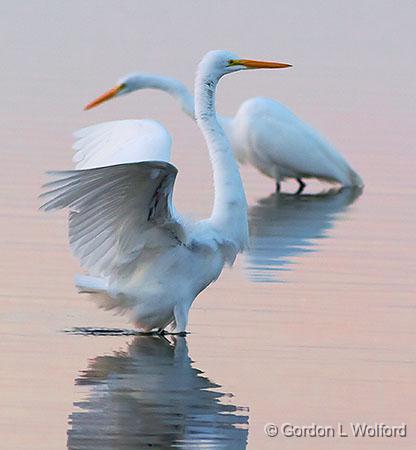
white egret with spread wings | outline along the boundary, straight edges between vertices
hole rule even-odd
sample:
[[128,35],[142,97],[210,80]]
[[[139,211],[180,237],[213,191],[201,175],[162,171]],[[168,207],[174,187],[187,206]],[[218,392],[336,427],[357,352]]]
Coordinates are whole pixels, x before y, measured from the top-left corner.
[[[241,59],[231,52],[213,51],[205,55],[198,67],[195,84],[195,117],[207,143],[214,176],[214,203],[210,218],[194,223],[186,222],[177,212],[172,203],[172,192],[178,169],[168,162],[170,153],[170,138],[163,126],[153,121],[120,121],[89,127],[78,134],[77,149],[78,170],[50,173],[56,178],[45,185],[43,211],[69,208],[69,234],[71,248],[89,274],[78,277],[77,284],[82,291],[94,294],[103,308],[129,312],[133,322],[142,331],[162,330],[170,324],[174,333],[182,333],[186,330],[189,310],[196,296],[219,276],[225,264],[232,264],[235,258],[246,246],[248,238],[247,207],[245,195],[238,168],[226,136],[216,116],[215,95],[217,83],[223,75],[248,68],[284,68],[290,65]],[[91,107],[113,97],[122,90],[123,86],[116,86],[89,105]],[[149,148],[149,159],[143,159],[143,148]]]

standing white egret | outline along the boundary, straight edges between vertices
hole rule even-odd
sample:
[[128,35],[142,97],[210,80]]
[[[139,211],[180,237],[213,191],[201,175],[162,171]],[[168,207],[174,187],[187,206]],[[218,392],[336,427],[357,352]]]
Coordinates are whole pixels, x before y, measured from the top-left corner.
[[[245,248],[248,238],[247,203],[239,172],[228,141],[216,117],[215,104],[215,92],[218,81],[225,74],[249,68],[282,68],[290,65],[238,59],[235,54],[224,51],[213,51],[204,56],[198,68],[195,84],[195,116],[207,143],[213,170],[215,195],[213,209],[209,219],[187,224],[176,212],[172,204],[172,194],[177,168],[165,161],[134,161],[135,144],[140,136],[152,143],[166,141],[167,133],[161,125],[151,121],[144,121],[144,129],[151,132],[147,137],[131,131],[143,125],[142,121],[116,122],[117,131],[127,125],[127,135],[110,133],[105,140],[102,127],[85,129],[79,138],[80,158],[101,142],[106,145],[112,142],[120,153],[114,165],[51,173],[57,178],[44,186],[49,190],[41,195],[47,199],[42,208],[46,211],[70,207],[69,232],[71,248],[90,275],[78,277],[77,285],[81,290],[98,295],[101,307],[123,311],[128,310],[135,325],[143,331],[161,330],[173,323],[173,333],[182,333],[186,330],[189,309],[196,296],[219,276],[225,263],[232,264],[237,254]],[[116,95],[123,87],[117,86],[92,103],[97,104]]]
[[[340,153],[311,127],[302,121],[285,106],[271,99],[258,97],[244,101],[234,118],[219,117],[220,122],[225,131],[230,142],[235,156],[240,163],[250,163],[265,175],[276,180],[276,189],[280,190],[280,182],[288,177],[298,180],[299,186],[297,193],[301,193],[305,186],[303,179],[311,178],[340,183],[343,187],[356,186],[362,186],[363,182],[359,175],[354,171]],[[151,74],[137,73],[122,77],[118,83],[119,90],[114,94],[118,96],[142,89],[153,89],[165,91],[179,101],[184,112],[192,118],[195,118],[194,105],[194,99],[185,86],[180,82],[173,78]],[[93,101],[87,108],[95,106]]]

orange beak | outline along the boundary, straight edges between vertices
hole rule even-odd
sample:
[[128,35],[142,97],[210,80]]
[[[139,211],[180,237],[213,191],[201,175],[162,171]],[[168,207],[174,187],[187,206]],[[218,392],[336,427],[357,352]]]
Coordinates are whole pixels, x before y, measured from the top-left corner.
[[125,86],[121,85],[118,85],[103,94],[88,104],[84,107],[84,110],[88,110],[112,98],[118,94],[123,88]]
[[274,62],[259,61],[253,60],[242,59],[240,60],[233,60],[232,65],[242,65],[248,68],[271,68],[269,69],[276,68],[285,68],[292,67],[292,65],[284,63]]

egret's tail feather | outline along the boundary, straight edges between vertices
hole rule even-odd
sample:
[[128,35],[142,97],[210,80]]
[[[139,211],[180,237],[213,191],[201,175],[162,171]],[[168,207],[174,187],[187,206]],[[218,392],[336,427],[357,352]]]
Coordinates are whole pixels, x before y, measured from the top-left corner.
[[85,275],[81,275],[77,274],[75,278],[75,284],[78,289],[80,293],[106,293],[107,289],[107,281],[102,278]]
[[114,310],[118,313],[123,314],[127,309],[131,309],[133,305],[129,303],[127,299],[123,296],[116,297],[112,297],[108,291],[109,288],[107,279],[103,278],[86,275],[81,275],[77,274],[75,278],[75,286],[79,289],[79,293],[92,294],[90,299],[95,301],[98,307],[107,310]]

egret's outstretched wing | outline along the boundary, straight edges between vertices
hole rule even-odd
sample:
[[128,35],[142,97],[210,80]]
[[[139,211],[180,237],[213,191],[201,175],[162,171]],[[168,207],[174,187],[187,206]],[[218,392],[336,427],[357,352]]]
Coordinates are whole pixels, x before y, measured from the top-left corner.
[[88,169],[98,167],[142,161],[169,161],[171,153],[171,138],[164,126],[154,120],[123,120],[100,123],[79,130],[74,133],[75,142],[73,148],[76,152],[73,159],[76,169]]
[[50,172],[56,179],[43,186],[48,190],[40,195],[47,201],[40,207],[46,211],[70,207],[69,230],[70,244],[74,253],[80,260],[82,265],[92,273],[104,276],[121,269],[139,258],[144,251],[180,245],[185,241],[185,231],[174,211],[172,204],[172,192],[177,170],[173,165],[162,161],[148,161],[91,169],[56,172]]

